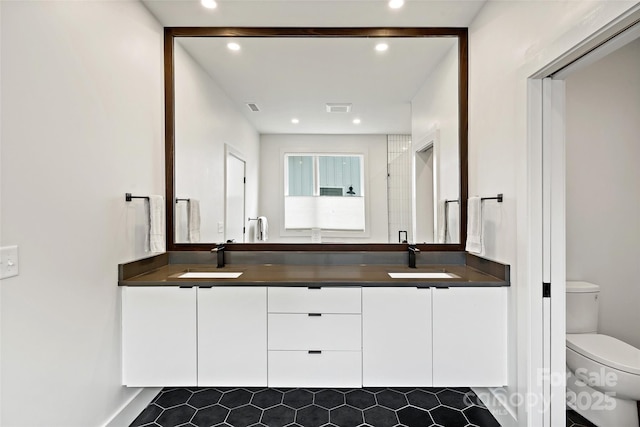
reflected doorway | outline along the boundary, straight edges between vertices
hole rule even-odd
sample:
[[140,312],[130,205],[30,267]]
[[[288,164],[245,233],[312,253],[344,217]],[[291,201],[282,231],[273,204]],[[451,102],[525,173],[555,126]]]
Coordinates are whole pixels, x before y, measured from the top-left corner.
[[420,212],[420,215],[416,215],[415,222],[415,243],[431,242],[435,242],[434,235],[434,151],[433,144],[430,145],[416,152],[414,157],[415,177],[415,200],[416,212]]
[[224,236],[226,242],[231,243],[244,243],[246,227],[245,208],[246,162],[240,155],[227,149],[226,163],[225,186],[226,191],[225,196],[225,213]]

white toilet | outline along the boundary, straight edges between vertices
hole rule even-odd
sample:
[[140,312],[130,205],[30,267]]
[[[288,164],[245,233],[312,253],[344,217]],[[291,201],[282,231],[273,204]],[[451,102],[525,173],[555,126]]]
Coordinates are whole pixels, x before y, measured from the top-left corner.
[[599,427],[639,427],[638,404],[640,400],[640,350],[613,337],[597,333],[599,286],[586,282],[568,281],[566,291],[566,333],[567,393],[567,405]]

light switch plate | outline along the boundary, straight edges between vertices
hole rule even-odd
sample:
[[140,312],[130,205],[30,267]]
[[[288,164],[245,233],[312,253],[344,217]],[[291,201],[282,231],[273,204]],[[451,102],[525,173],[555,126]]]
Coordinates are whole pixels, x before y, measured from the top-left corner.
[[0,279],[3,279],[19,275],[18,246],[8,246],[0,248]]
[[223,233],[224,231],[224,223],[222,222],[218,222],[218,233]]

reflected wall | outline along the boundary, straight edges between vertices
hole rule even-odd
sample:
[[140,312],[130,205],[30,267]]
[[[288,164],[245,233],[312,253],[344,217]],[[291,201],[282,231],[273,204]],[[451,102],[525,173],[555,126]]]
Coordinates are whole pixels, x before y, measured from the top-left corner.
[[[240,112],[224,90],[177,42],[175,48],[175,192],[177,199],[192,198],[200,201],[201,225],[200,242],[224,242],[225,206],[225,143],[244,156],[246,162],[247,178],[245,196],[245,210],[248,216],[254,217],[257,213],[258,195],[257,186],[260,149],[258,132]],[[199,243],[188,241],[187,202],[175,203],[175,243]]]

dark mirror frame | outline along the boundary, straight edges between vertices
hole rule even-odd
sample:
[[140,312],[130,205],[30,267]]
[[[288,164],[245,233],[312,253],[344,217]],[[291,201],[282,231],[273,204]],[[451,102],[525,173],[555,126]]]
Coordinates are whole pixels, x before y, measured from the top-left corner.
[[[418,248],[427,251],[465,251],[467,228],[468,170],[468,28],[419,27],[405,28],[362,27],[346,28],[244,27],[165,27],[164,32],[165,129],[166,234],[168,251],[204,251],[213,249],[217,243],[201,243],[195,244],[174,242],[174,219],[175,197],[174,187],[175,121],[174,98],[174,38],[179,37],[262,37],[301,37],[362,38],[457,37],[459,57],[459,124],[460,200],[460,244],[417,244]],[[330,243],[303,244],[271,243],[236,243],[226,245],[226,250],[237,251],[403,251],[407,249],[408,244],[379,243],[371,244],[353,243],[338,244]]]

